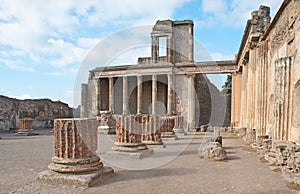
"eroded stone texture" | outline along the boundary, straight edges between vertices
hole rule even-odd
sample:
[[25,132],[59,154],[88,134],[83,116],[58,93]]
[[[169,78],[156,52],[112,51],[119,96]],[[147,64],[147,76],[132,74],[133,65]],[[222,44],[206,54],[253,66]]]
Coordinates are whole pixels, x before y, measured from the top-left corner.
[[168,140],[166,139],[171,139],[176,140],[177,138],[177,137],[174,131],[173,130],[175,126],[175,117],[170,117],[166,116],[164,117],[160,117],[160,129],[162,136],[162,138]]
[[[114,157],[124,157],[140,159],[147,156],[153,151],[147,147],[145,143],[141,141],[144,134],[146,136],[144,138],[151,140],[150,138],[153,137],[152,141],[157,136],[152,136],[152,134],[148,134],[149,131],[146,129],[150,126],[148,124],[149,120],[147,116],[127,115],[129,116],[123,115],[116,115],[116,138],[115,145],[112,149],[113,151],[108,152],[107,155]],[[159,133],[157,133],[158,137],[157,142],[160,143]]]
[[95,119],[56,119],[54,122],[55,153],[52,162],[48,166],[49,171],[43,172],[38,176],[38,180],[44,182],[54,184],[63,184],[77,186],[89,186],[99,181],[103,181],[113,175],[113,169],[106,167],[105,169],[99,157],[95,152],[97,148],[97,133],[98,121]]
[[115,122],[110,111],[100,111],[100,117],[99,115],[98,119],[100,122],[100,126],[98,128],[98,133],[103,134],[116,134],[115,127]]
[[33,130],[32,123],[33,125],[33,119],[27,118],[25,119],[20,119],[19,122],[19,129],[17,134],[20,135],[28,135],[26,136],[34,135],[38,135],[38,133],[34,133]]
[[53,120],[56,118],[68,118],[73,116],[72,110],[67,104],[57,101],[55,102],[48,99],[42,99],[30,100],[28,99],[24,100],[20,100],[6,97],[0,95],[0,130],[14,130],[19,128],[19,120],[23,118],[29,118],[33,119],[32,127],[33,129],[44,128],[53,128]]
[[[234,127],[247,129],[247,136],[249,141],[253,141],[258,136],[268,135],[273,141],[282,140],[286,140],[300,143],[299,126],[299,85],[300,75],[299,71],[300,57],[299,53],[300,37],[300,1],[285,0],[276,14],[272,22],[270,22],[270,8],[261,5],[258,10],[252,13],[252,18],[248,20],[247,24],[236,60],[238,67],[238,72],[234,75],[233,86],[234,97],[232,103],[232,123]],[[256,130],[255,138],[252,138],[253,129]]]
[[207,142],[209,143],[205,143],[200,146],[199,155],[199,157],[207,159],[212,159],[216,161],[226,160],[226,152],[224,148],[222,147],[220,143],[216,142]]

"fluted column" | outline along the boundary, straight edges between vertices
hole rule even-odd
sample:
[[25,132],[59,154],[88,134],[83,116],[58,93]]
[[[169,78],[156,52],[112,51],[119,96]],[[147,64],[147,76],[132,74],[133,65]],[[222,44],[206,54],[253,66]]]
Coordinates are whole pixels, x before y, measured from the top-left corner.
[[128,114],[128,80],[127,76],[124,76],[123,79],[123,114]]
[[157,100],[157,75],[152,75],[152,114],[156,114],[155,108],[156,109],[155,105]]
[[173,115],[173,108],[174,104],[172,103],[174,103],[173,98],[173,76],[172,74],[168,74],[168,94],[167,109],[167,115]]
[[113,82],[113,77],[109,77],[108,80],[109,78],[109,111],[112,113],[114,113],[114,100],[113,87],[114,83]]
[[137,114],[141,114],[142,112],[142,76],[137,76]]

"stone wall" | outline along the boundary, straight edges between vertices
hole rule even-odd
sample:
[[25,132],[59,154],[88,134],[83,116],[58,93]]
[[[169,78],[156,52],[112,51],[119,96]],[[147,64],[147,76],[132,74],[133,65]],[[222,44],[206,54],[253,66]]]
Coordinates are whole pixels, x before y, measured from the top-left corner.
[[71,108],[66,104],[62,102],[57,101],[57,102],[52,101],[49,99],[40,99],[32,100],[28,99],[24,100],[20,100],[6,97],[0,95],[0,131],[5,131],[17,129],[19,128],[19,119],[24,118],[30,118],[34,119],[33,124],[33,129],[42,128],[53,128],[53,120],[56,118],[69,118],[73,116],[73,112]]
[[240,50],[237,56],[237,61],[241,75],[240,107],[235,105],[235,107],[240,108],[240,117],[235,116],[235,123],[238,123],[238,127],[247,128],[248,132],[256,131],[256,136],[269,135],[274,141],[279,140],[289,140],[300,144],[299,125],[299,108],[300,99],[299,95],[300,65],[299,44],[300,46],[300,1],[285,0],[277,13],[271,23],[265,22],[269,20],[269,7],[262,6],[256,11],[252,12],[252,18],[248,21]]

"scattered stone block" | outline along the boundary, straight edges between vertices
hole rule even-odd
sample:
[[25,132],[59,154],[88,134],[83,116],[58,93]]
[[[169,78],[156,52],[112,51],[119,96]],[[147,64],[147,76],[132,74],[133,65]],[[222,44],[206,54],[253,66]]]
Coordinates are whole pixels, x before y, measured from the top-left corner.
[[222,147],[220,143],[216,142],[208,142],[201,146],[199,152],[199,157],[207,159],[211,159],[217,161],[221,161],[226,159],[226,152],[224,148]]

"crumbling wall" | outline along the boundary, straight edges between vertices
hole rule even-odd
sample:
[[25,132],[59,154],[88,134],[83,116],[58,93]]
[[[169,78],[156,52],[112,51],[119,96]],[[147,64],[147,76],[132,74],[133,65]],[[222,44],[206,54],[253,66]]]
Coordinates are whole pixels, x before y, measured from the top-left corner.
[[24,118],[30,118],[34,119],[33,124],[33,129],[42,128],[53,128],[53,120],[56,118],[68,118],[73,116],[73,112],[71,108],[66,104],[60,101],[56,102],[52,101],[49,99],[25,100],[21,100],[10,98],[4,96],[0,96],[0,131],[6,131],[16,129],[19,127],[19,119]]

